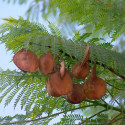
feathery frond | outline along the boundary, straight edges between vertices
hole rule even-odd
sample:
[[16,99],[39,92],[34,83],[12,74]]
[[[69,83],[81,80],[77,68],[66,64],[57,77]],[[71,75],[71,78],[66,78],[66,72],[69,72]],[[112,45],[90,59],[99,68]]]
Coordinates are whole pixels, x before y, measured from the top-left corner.
[[[49,124],[53,118],[58,118],[60,114],[63,114],[61,119],[62,120],[55,124],[75,124],[81,122],[88,124],[107,124],[111,119],[114,115],[103,114],[103,111],[113,111],[114,114],[120,112],[121,114],[120,120],[116,119],[111,122],[113,122],[116,120],[122,123],[124,122],[124,115],[125,111],[124,106],[124,94],[125,86],[124,82],[125,78],[125,62],[125,58],[124,54],[121,54],[108,49],[112,47],[111,43],[105,43],[99,44],[100,40],[105,40],[101,38],[90,38],[93,32],[81,34],[77,32],[72,39],[66,39],[54,24],[49,23],[50,32],[42,25],[38,23],[34,23],[27,20],[25,20],[20,16],[18,20],[11,17],[4,19],[6,22],[0,26],[0,32],[1,34],[0,41],[5,44],[8,50],[12,50],[14,55],[18,51],[23,48],[29,49],[36,53],[38,57],[48,51],[52,52],[54,54],[54,58],[58,58],[59,54],[63,60],[64,59],[66,63],[66,68],[70,63],[69,70],[71,72],[71,68],[74,63],[82,61],[85,53],[85,47],[88,43],[90,47],[90,56],[89,65],[96,61],[98,65],[99,64],[98,68],[102,70],[103,69],[104,74],[98,73],[103,79],[106,73],[106,80],[108,87],[109,92],[111,91],[111,93],[106,93],[103,99],[95,100],[89,100],[85,99],[81,104],[75,105],[68,103],[64,97],[55,98],[48,95],[46,91],[45,84],[48,77],[41,75],[39,71],[35,73],[27,73],[20,71],[19,72],[15,70],[13,71],[8,70],[6,71],[0,70],[0,93],[1,91],[0,102],[2,102],[4,98],[6,107],[15,97],[14,109],[20,101],[22,110],[23,109],[28,113],[25,115],[16,115],[12,117],[8,116],[9,117],[0,118],[0,124],[21,124],[25,123],[38,124]],[[122,16],[123,22],[119,18],[121,16],[125,14],[120,11],[123,11],[123,7],[115,10],[114,6],[108,7],[107,4],[110,1],[102,2],[100,0],[94,1],[95,0],[89,1],[76,0],[71,1],[61,0],[56,2],[56,7],[57,5],[60,9],[61,14],[63,8],[65,14],[70,15],[71,21],[75,21],[80,20],[80,24],[87,24],[90,22],[95,26],[94,29],[96,31],[102,29],[106,30],[106,33],[114,32],[117,36],[113,36],[113,40],[125,31],[121,26],[124,21]],[[91,112],[93,114],[89,117],[85,118],[83,115],[87,108],[100,106],[103,110],[95,114]],[[117,79],[117,76],[121,77],[120,81],[118,82],[110,80],[111,76]],[[82,115],[75,114],[75,110],[79,109],[83,111]],[[80,80],[72,79],[77,83],[83,83],[85,80]],[[113,13],[110,20],[109,12]],[[118,18],[115,18],[114,17],[114,13],[117,14]],[[120,103],[120,105],[115,106],[115,102]],[[112,19],[114,22],[113,24],[109,23]],[[107,99],[112,99],[108,104]],[[52,0],[49,4],[56,1],[55,0]],[[115,26],[116,22],[121,24]],[[92,10],[95,10],[95,16],[92,11]],[[70,115],[67,114],[71,111]],[[69,5],[73,5],[70,8]],[[85,6],[80,6],[80,4],[83,5]],[[108,20],[105,19],[108,17]],[[108,71],[109,77],[107,74]],[[97,22],[96,20],[100,20]],[[119,13],[118,15],[117,10]]]
[[[10,19],[3,19],[6,20],[6,23],[1,26],[1,33],[3,33],[3,35],[0,39],[3,43],[5,43],[8,50],[12,50],[15,52],[14,53],[21,49],[22,48],[30,49],[34,52],[39,55],[42,53],[40,52],[44,53],[49,50],[50,51],[55,55],[59,54],[60,53],[65,53],[69,55],[69,56],[73,58],[73,57],[80,62],[83,59],[84,53],[85,44],[81,42],[74,42],[71,40],[66,40],[65,38],[59,37],[59,36],[55,34],[54,36],[48,33],[44,26],[40,26],[34,23],[30,23],[30,22],[21,18],[18,19],[20,20],[17,20],[13,18],[8,18]],[[112,71],[116,72],[116,74],[124,75],[123,76],[124,78],[125,70],[121,67],[125,67],[125,58],[123,54],[120,54],[103,48],[94,44],[90,44],[90,59],[93,63],[93,61],[97,61],[99,64],[104,65],[104,66]],[[5,27],[6,25],[7,23],[7,28]],[[6,31],[4,30],[5,28],[6,30]]]

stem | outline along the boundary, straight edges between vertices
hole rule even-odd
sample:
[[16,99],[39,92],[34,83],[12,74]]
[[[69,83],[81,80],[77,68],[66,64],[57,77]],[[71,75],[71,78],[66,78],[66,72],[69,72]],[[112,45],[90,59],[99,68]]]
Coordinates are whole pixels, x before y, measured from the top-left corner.
[[85,49],[84,58],[81,64],[81,66],[85,66],[84,65],[89,59],[89,45],[87,45]]
[[120,120],[124,117],[120,117],[122,118],[119,118],[110,123],[111,124],[118,121],[119,120]]
[[[122,78],[122,80],[125,80],[125,76],[118,73],[113,70],[112,68],[106,67],[106,65],[102,64],[101,64],[98,62],[95,63],[99,65],[100,65],[105,68],[106,68],[116,75]],[[90,63],[91,63],[90,59],[89,62]]]
[[102,101],[107,105],[108,105],[106,101],[101,98]]
[[[47,116],[35,119],[27,120],[23,122],[26,123],[34,121],[37,121],[48,118],[53,117],[64,113],[68,113],[67,112],[76,110],[89,107],[94,106],[93,104],[89,105],[88,105],[80,107],[73,109],[61,112],[60,112]],[[11,122],[8,124],[15,124],[20,123],[18,121],[16,122]],[[3,125],[5,124],[3,122],[3,124]],[[2,124],[1,124],[1,125],[2,125]]]
[[80,125],[84,123],[88,120],[94,117],[98,114],[102,113],[103,112],[107,110],[105,109],[101,111],[87,118],[80,123],[76,125]]
[[117,118],[122,114],[120,113],[114,117],[109,123],[108,121],[108,125],[109,125]]
[[[80,107],[73,109],[72,109],[65,111],[57,113],[47,116],[35,119],[29,120],[24,121],[24,123],[33,122],[31,121],[36,121],[48,118],[56,116],[60,114],[66,113],[70,111],[74,111],[75,110],[89,107],[94,106],[101,106],[105,108],[105,111],[110,109],[113,110],[120,112],[124,112],[125,114],[125,110],[120,109],[116,107],[111,106],[113,105],[103,104],[97,101],[94,101],[86,99],[84,101],[91,103],[93,104],[89,105],[88,105]],[[20,123],[18,121],[16,122],[11,122],[8,124],[15,124]],[[95,116],[94,114],[93,118]],[[2,124],[4,125],[4,123]],[[96,114],[97,116],[97,113]],[[92,116],[91,117],[92,119]]]
[[107,82],[106,81],[107,84],[118,90],[125,90],[123,89],[118,88]]
[[[125,80],[125,76],[120,74],[116,72],[111,68],[107,67],[108,70],[109,70],[118,76]],[[60,53],[64,53],[64,55],[68,57],[71,57],[69,54],[65,53],[64,52],[64,51],[60,49],[59,51]],[[29,45],[31,45],[34,44],[32,45],[43,46],[41,44],[37,44],[37,43],[30,42]],[[96,62],[96,64],[101,65],[104,67],[106,67],[104,64],[100,64],[99,62]],[[15,41],[20,43],[24,43],[24,42],[16,40]],[[73,59],[76,59],[75,56],[72,56],[72,60]],[[51,48],[51,46],[47,46],[45,47]],[[91,63],[90,59],[89,62]]]
[[65,66],[65,62],[63,61],[61,62],[60,73],[62,79],[63,79],[66,71]]
[[121,106],[119,102],[115,99],[114,98],[113,96],[108,89],[107,90],[110,95],[115,101],[119,106]]
[[108,68],[108,70],[109,70],[113,73],[125,80],[125,76],[121,75],[113,70],[112,68]]
[[[29,42],[29,46],[30,45],[42,46],[43,45],[39,44],[33,42]],[[64,55],[68,57],[71,57],[69,54],[65,53]],[[19,41],[15,39],[15,41],[20,43],[24,43],[25,42]],[[64,53],[63,50],[60,49],[59,51],[60,53]],[[74,55],[73,57],[72,55],[72,59],[76,59]],[[46,46],[44,47],[51,48],[51,46],[50,46]]]
[[97,101],[94,101],[86,99],[83,101],[89,102],[93,104],[95,104],[95,106],[101,106],[107,109],[109,109],[120,112],[124,112],[125,114],[125,110],[115,107],[114,107],[111,105],[107,104],[103,104]]

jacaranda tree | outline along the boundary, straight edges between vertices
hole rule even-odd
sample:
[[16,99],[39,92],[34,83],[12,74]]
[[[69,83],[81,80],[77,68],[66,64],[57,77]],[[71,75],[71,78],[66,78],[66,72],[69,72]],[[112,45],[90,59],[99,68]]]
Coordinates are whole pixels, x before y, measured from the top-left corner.
[[[5,98],[5,106],[9,105],[9,103],[15,98],[14,109],[20,101],[21,109],[26,110],[26,114],[17,114],[13,116],[0,117],[0,124],[19,124],[23,125],[28,124],[36,124],[74,125],[72,124],[85,125],[124,125],[125,123],[125,53],[124,49],[125,45],[125,0],[49,0],[32,0],[26,13],[27,17],[26,21],[22,16],[17,19],[11,17],[2,19],[6,22],[0,26],[0,41],[5,44],[7,51],[12,51],[14,55],[15,55],[21,51],[25,53],[29,52],[33,52],[32,57],[23,57],[19,55],[14,59],[13,57],[12,61],[17,61],[18,63],[19,70],[0,70],[0,103]],[[28,67],[34,69],[30,59],[34,56],[37,56],[38,64],[37,71],[31,72],[28,70],[21,69],[25,64],[26,60],[29,63]],[[89,68],[89,73],[83,78],[78,78],[80,75],[79,73],[77,79],[74,75],[72,69],[76,63],[81,67],[75,72],[81,72],[85,73],[87,68],[83,68],[86,64]],[[42,53],[43,58],[49,51],[53,56],[54,62],[54,66],[49,74],[45,75],[45,73],[52,64],[51,62],[49,65],[50,56],[41,63],[40,58]],[[75,104],[67,99],[67,95],[74,92],[73,98],[77,101],[84,95],[82,102]],[[3,0],[6,2],[12,2],[21,4],[25,4],[29,0]],[[48,27],[45,27],[39,20],[41,17],[48,22]],[[73,84],[68,92],[70,80],[67,83],[67,79],[71,79]],[[78,88],[74,88],[74,84],[82,85]],[[119,45],[114,45],[116,40],[119,41]],[[97,97],[97,92],[99,95],[104,91],[103,95]],[[103,87],[102,81],[107,86]],[[43,69],[39,68],[41,64]],[[50,22],[53,17],[54,21]],[[57,75],[53,75],[56,71]],[[55,95],[59,97],[52,97]],[[96,65],[96,71],[94,70]],[[89,82],[85,82],[89,79]],[[98,80],[98,78],[102,80]],[[67,92],[67,94],[63,93]]]

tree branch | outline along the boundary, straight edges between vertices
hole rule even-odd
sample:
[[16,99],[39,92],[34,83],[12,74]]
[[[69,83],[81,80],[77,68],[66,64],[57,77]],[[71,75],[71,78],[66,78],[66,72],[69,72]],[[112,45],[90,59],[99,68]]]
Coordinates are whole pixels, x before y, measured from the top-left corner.
[[105,109],[101,111],[87,118],[80,123],[76,125],[80,125],[84,123],[88,120],[94,117],[98,114],[102,113],[103,112],[107,110]]
[[[105,68],[105,67],[110,71],[116,75],[120,77],[124,80],[125,80],[125,76],[118,73],[113,70],[112,68],[106,67],[106,65],[102,64],[103,67]],[[100,65],[100,63],[98,62],[95,63]]]
[[122,119],[124,117],[120,117],[122,118],[119,118],[111,122],[110,125],[113,123],[118,121]]
[[[125,80],[125,76],[122,75],[116,72],[111,68],[106,67],[104,64],[100,64],[104,67],[105,67],[113,73]],[[30,42],[29,45],[31,45],[34,44],[32,45],[43,46],[41,44],[37,44],[37,43]],[[62,52],[64,51],[60,49],[59,51],[60,53],[64,53],[66,55],[64,56],[70,57],[70,55],[66,53]],[[15,41],[20,43],[24,43],[25,42],[19,41],[15,39]],[[75,56],[72,56],[72,59],[76,59]],[[99,61],[98,63],[97,61],[96,64],[100,65]],[[45,47],[51,48],[51,46],[47,46]],[[91,63],[90,59],[89,62],[90,63]]]
[[107,91],[114,100],[119,106],[121,106],[119,102],[115,99],[114,98],[110,91],[107,89]]
[[121,75],[113,70],[112,68],[108,68],[109,70],[118,76],[125,80],[125,76]]
[[[94,101],[86,99],[84,101],[91,103],[93,104],[84,106],[69,110],[61,112],[56,113],[51,115],[39,118],[28,120],[22,122],[26,123],[34,121],[37,121],[48,118],[52,117],[65,113],[79,109],[85,108],[93,106],[101,106],[105,108],[105,111],[110,109],[116,111],[125,113],[125,110],[117,108],[118,107],[114,107],[111,105],[99,103],[98,101]],[[17,124],[20,122],[17,121],[15,122],[11,122],[8,124],[14,124],[12,125]],[[96,114],[97,116],[97,112],[94,116],[93,114],[93,118]],[[3,124],[5,123],[1,124],[1,125],[5,125]],[[98,113],[100,113],[99,111]],[[91,117],[92,119],[92,116]]]
[[112,124],[115,120],[117,118],[122,114],[120,112],[119,114],[115,116],[112,120],[108,122],[108,125]]
[[106,81],[107,84],[118,90],[125,90],[123,89],[118,88],[107,82]]
[[83,101],[89,102],[93,104],[95,104],[95,106],[101,106],[107,109],[108,110],[109,109],[120,112],[124,112],[125,114],[125,110],[115,107],[114,107],[111,105],[107,104],[103,104],[97,101],[94,101],[86,99]]
[[102,102],[103,101],[107,106],[108,104],[106,101],[101,98]]
[[[93,104],[85,106],[84,106],[73,109],[61,112],[57,113],[47,116],[39,118],[28,120],[24,121],[24,123],[32,122],[33,121],[37,121],[48,118],[53,117],[64,113],[68,113],[67,112],[76,110],[89,107],[94,106]],[[15,122],[11,122],[8,124],[16,124],[20,122],[17,121]],[[2,124],[1,123],[1,125],[2,125]],[[4,125],[4,124],[3,123],[3,125]]]

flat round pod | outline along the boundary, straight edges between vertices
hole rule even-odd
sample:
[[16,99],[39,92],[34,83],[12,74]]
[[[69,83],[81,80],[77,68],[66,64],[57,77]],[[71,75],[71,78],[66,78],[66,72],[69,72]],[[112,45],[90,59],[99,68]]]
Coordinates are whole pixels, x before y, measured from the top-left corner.
[[52,72],[54,67],[55,63],[53,56],[54,55],[50,52],[46,52],[48,53],[45,53],[44,57],[43,55],[40,56],[39,63],[39,68],[40,72],[44,75],[47,75]]
[[72,69],[72,73],[74,77],[79,79],[83,79],[88,76],[90,72],[90,68],[88,64],[86,63],[82,66],[77,63],[73,65]]
[[49,82],[50,81],[46,82],[46,86],[47,92],[48,94],[54,97],[59,97],[61,95],[59,95],[56,93],[55,93],[50,84]]
[[82,102],[85,98],[84,89],[83,90],[83,85],[79,84],[73,84],[73,88],[71,92],[70,92],[66,95],[65,96],[66,100],[71,103],[73,104],[77,104]]
[[97,76],[94,80],[91,76],[90,79],[89,77],[83,85],[84,89],[84,93],[87,98],[92,100],[102,98],[105,94],[107,90],[106,87],[106,82],[100,78],[98,77]]
[[89,61],[89,45],[87,45],[85,49],[85,52],[83,60],[80,64],[77,63],[73,65],[72,70],[72,72],[73,76],[79,79],[83,79],[88,76],[90,72],[90,68],[88,64],[87,63],[88,59]]
[[62,78],[60,72],[58,71],[56,72],[51,74],[49,80],[50,84],[52,87],[52,88],[56,94],[57,93],[59,95],[65,95],[69,93],[72,89],[73,86],[71,77],[70,76],[68,72],[66,70],[64,75]]
[[92,100],[102,98],[105,94],[107,90],[106,83],[104,80],[96,76],[96,62],[93,67],[92,74],[92,76],[87,79],[83,85],[85,95],[87,98]]
[[39,60],[35,54],[33,54],[33,52],[29,50],[22,49],[16,53],[13,58],[14,64],[20,69],[25,72],[36,72],[38,68],[39,64]]

